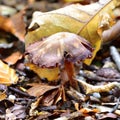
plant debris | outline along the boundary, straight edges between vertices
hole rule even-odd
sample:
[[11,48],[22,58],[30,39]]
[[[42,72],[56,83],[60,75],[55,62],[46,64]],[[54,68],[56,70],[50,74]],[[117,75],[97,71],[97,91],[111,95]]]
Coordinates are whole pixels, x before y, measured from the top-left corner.
[[0,120],[74,120],[119,120],[120,118],[120,43],[120,13],[119,15],[120,8],[120,4],[119,0],[109,0],[105,1],[99,0],[25,0],[1,0],[0,3]]

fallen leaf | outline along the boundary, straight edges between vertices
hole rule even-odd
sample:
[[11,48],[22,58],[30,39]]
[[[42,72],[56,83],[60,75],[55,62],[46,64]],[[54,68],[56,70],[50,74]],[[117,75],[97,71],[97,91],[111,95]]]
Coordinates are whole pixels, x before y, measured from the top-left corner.
[[59,86],[52,86],[45,84],[35,84],[34,86],[27,90],[27,93],[31,95],[32,96],[34,96],[39,97],[43,95],[47,92],[51,90],[58,89]]
[[23,56],[21,52],[17,51],[13,53],[11,53],[13,54],[3,60],[10,65],[14,65],[18,60],[22,59],[22,55]]
[[9,18],[2,16],[0,16],[0,29],[5,31],[8,32],[12,33],[14,35],[20,39],[18,40],[24,41],[25,31],[26,33],[25,28],[26,26],[24,20],[23,21],[23,17],[25,13],[25,11],[23,10],[21,11],[18,13],[17,13]]
[[57,89],[52,91],[51,91],[43,96],[42,101],[42,105],[45,106],[49,106],[53,105],[55,98],[57,95],[59,90]]
[[59,89],[58,94],[54,102],[56,104],[61,100],[66,101],[66,96],[64,86],[61,86]]
[[0,60],[0,84],[6,84],[7,85],[14,84],[18,81],[18,77],[15,72],[15,70],[11,68],[6,64],[4,63]]
[[[52,86],[45,84],[30,84],[33,85],[32,87],[27,90],[27,93],[31,95],[31,96],[35,96],[35,97],[39,98],[39,102],[38,104],[40,103],[44,106],[50,106],[54,104],[56,104],[61,100],[65,101],[66,99],[64,91],[64,87],[62,86],[63,87],[57,86]],[[36,102],[35,105],[36,107]]]
[[26,67],[27,66],[31,69],[29,70],[33,70],[36,74],[37,72],[37,75],[41,78],[47,78],[48,81],[57,80],[58,80],[59,76],[59,72],[60,72],[58,67],[54,68],[41,68],[38,66],[31,63],[26,63]]
[[56,104],[60,101],[63,100],[61,101],[66,101],[66,98],[64,88],[62,85],[61,87],[58,88],[60,89],[56,89],[52,91],[50,91],[46,94],[43,96],[42,103],[44,106],[50,106],[54,104]]
[[10,120],[15,119],[24,119],[26,116],[26,111],[25,113],[26,107],[22,105],[17,105],[16,103],[13,107],[6,109],[6,119],[12,119]]
[[[72,32],[80,35],[90,41],[95,48],[95,50],[91,59],[86,61],[87,64],[90,64],[94,58],[98,50],[100,49],[102,41],[101,38],[100,33],[96,32],[100,29],[100,31],[104,31],[104,29],[109,29],[114,22],[113,16],[113,11],[112,11],[115,7],[114,2],[113,0],[111,1],[109,0],[109,1],[102,3],[97,2],[93,4],[83,6],[79,4],[71,5],[65,7],[60,9],[49,12],[44,12],[46,13],[40,12],[36,12],[33,14],[33,18],[31,23],[29,27],[29,30],[27,34],[25,39],[26,45],[27,46],[31,43],[32,43],[39,40],[44,37],[46,37],[57,32],[66,31]],[[36,23],[38,27],[35,29],[33,30],[31,29],[35,27],[34,26]]]

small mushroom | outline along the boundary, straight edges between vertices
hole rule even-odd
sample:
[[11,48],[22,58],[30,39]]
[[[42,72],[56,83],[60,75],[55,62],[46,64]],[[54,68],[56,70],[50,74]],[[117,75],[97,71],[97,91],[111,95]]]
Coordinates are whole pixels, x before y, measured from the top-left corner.
[[64,70],[66,71],[67,75],[68,78],[70,82],[69,82],[72,87],[76,88],[77,86],[77,81],[74,80],[75,75],[74,68],[74,63],[83,61],[84,60],[87,58],[89,58],[93,55],[92,54],[93,49],[91,45],[88,41],[81,37],[73,33],[65,32],[61,32],[54,34],[48,37],[36,42],[32,44],[27,47],[26,48],[26,53],[28,56],[30,62],[40,67],[45,68],[52,68],[64,66]]

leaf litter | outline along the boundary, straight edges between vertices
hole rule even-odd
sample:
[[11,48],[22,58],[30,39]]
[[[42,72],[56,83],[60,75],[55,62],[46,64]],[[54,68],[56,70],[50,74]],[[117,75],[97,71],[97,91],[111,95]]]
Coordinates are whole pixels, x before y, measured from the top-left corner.
[[[110,33],[115,29],[113,28],[119,28],[118,25],[112,27],[112,24],[99,29],[105,30],[107,26],[108,31],[103,32],[103,40],[109,41],[109,44],[105,44],[94,57],[95,57],[91,64],[87,65],[84,63],[80,64],[80,62],[74,64],[74,74],[72,79],[78,83],[79,90],[66,82],[71,78],[67,76],[65,69],[64,71],[65,66],[63,65],[59,68],[59,72],[63,74],[58,77],[53,77],[57,79],[48,80],[44,75],[47,74],[48,70],[39,78],[38,73],[33,71],[26,65],[27,59],[24,54],[25,50],[24,42],[25,32],[28,29],[24,27],[28,25],[32,19],[32,13],[36,10],[41,10],[31,4],[38,4],[36,0],[30,1],[23,1],[19,2],[15,0],[12,0],[15,2],[11,3],[2,1],[1,3],[7,7],[14,8],[12,13],[3,14],[0,8],[1,18],[11,25],[5,25],[0,28],[2,32],[0,38],[4,39],[1,43],[0,52],[0,67],[1,65],[0,74],[0,119],[9,119],[11,120],[24,119],[28,120],[35,119],[43,120],[42,119],[68,120],[75,119],[89,119],[93,120],[116,119],[114,120],[120,119],[120,106],[119,97],[120,89],[119,56],[119,29],[117,29],[113,35],[107,38],[105,32]],[[54,1],[40,1],[38,2],[48,6],[42,11],[49,11],[55,8],[59,8],[67,3],[63,3],[69,1],[59,1],[53,0]],[[76,1],[76,3],[89,4],[94,1],[85,2]],[[38,28],[31,31],[30,36],[32,33],[41,30]],[[72,75],[71,69],[73,67],[66,66],[70,69],[68,73]],[[51,73],[53,74],[58,68],[51,72],[48,76],[49,77]],[[119,8],[119,2],[118,0],[117,9]],[[110,8],[112,0],[108,5]],[[116,21],[117,22],[119,18],[117,15]],[[111,41],[111,38],[114,39],[114,42]],[[106,25],[103,20],[102,24]],[[48,5],[52,5],[50,9]],[[69,43],[69,47],[73,48]],[[66,53],[67,57],[71,57]],[[47,59],[51,59],[50,55]],[[19,19],[18,23],[13,21],[17,21]],[[42,39],[40,37],[36,40]],[[79,35],[86,33],[83,32]],[[39,68],[38,64],[35,65]],[[56,2],[54,4],[50,2]],[[66,81],[62,81],[63,78]],[[23,13],[24,15],[24,21],[23,18]],[[117,56],[117,61],[116,58],[116,54]],[[84,4],[82,7],[84,8]],[[61,32],[65,32],[64,30]],[[96,36],[96,34],[92,34]],[[3,45],[5,42],[5,46]],[[53,28],[56,29],[56,27]],[[76,52],[77,51],[71,51]],[[42,26],[37,26],[38,27]],[[44,39],[48,38],[43,38]]]

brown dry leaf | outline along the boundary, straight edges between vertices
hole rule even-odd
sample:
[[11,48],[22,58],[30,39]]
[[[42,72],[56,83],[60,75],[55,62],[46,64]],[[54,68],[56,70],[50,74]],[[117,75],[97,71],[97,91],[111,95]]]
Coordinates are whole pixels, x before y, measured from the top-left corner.
[[7,85],[14,84],[18,81],[18,77],[15,72],[15,70],[11,68],[6,64],[4,63],[0,60],[0,84],[6,84]]
[[27,93],[31,95],[32,96],[40,97],[41,96],[47,92],[51,90],[57,89],[60,87],[58,86],[52,86],[45,84],[35,84],[34,86],[27,90]]
[[[87,64],[90,64],[95,56],[97,51],[100,49],[102,41],[101,42],[101,37],[100,33],[105,30],[110,28],[113,24],[114,22],[113,15],[114,17],[113,12],[112,10],[116,7],[114,3],[115,1],[117,4],[116,0],[110,0],[103,3],[101,3],[97,2],[93,4],[83,6],[79,4],[75,4],[67,6],[63,8],[49,12],[44,12],[46,13],[40,12],[35,12],[33,15],[33,19],[29,27],[29,30],[27,34],[25,39],[26,45],[27,46],[31,43],[32,43],[39,40],[44,37],[48,36],[57,32],[65,31],[72,32],[78,34],[83,37],[90,41],[95,48],[95,50],[91,59],[86,61]],[[99,33],[97,32],[99,29]]]
[[3,60],[10,65],[14,65],[18,60],[22,59],[22,55],[23,56],[21,52],[19,51],[17,51],[13,53],[8,57]]
[[50,91],[46,94],[44,96],[42,100],[42,105],[46,106],[50,106],[54,104],[56,104],[60,101],[63,100],[61,101],[66,101],[66,98],[64,88],[62,85],[61,87],[58,88],[60,89],[57,89]]
[[24,41],[25,31],[26,33],[25,28],[26,26],[24,20],[23,19],[24,13],[25,15],[25,10],[23,10],[18,13],[14,15],[9,18],[2,16],[0,16],[0,29],[5,31],[8,32],[12,33],[14,35],[20,39],[18,40]]
[[61,100],[66,101],[66,98],[64,86],[61,86],[58,91],[58,93],[56,97],[56,99],[54,99],[54,103],[56,104]]
[[47,106],[51,106],[49,105],[55,104],[59,101],[61,100],[65,101],[66,100],[63,86],[62,87],[56,86],[51,86],[47,84],[30,84],[34,86],[32,87],[31,88],[27,90],[27,93],[31,95],[32,96],[38,97],[40,99],[39,102],[43,104],[41,105]]
[[56,89],[52,91],[51,91],[47,94],[43,96],[42,103],[43,106],[51,106],[54,102],[55,98],[59,91],[60,90]]

